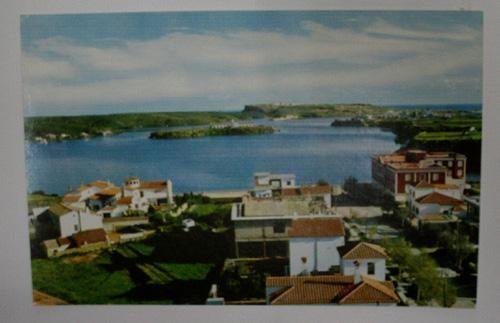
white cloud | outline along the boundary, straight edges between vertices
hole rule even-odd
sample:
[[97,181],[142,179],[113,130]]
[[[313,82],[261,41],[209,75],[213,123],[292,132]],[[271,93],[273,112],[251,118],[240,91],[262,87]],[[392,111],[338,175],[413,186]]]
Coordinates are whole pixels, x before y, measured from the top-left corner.
[[[480,33],[469,28],[454,28],[448,31],[407,30],[380,20],[362,30],[332,29],[313,22],[302,22],[303,34],[288,34],[276,32],[237,31],[220,34],[213,33],[199,34],[175,32],[153,40],[127,42],[119,46],[105,48],[87,45],[78,45],[69,40],[57,38],[38,41],[33,52],[23,55],[23,74],[31,102],[34,106],[67,105],[92,105],[149,101],[174,98],[207,97],[234,97],[253,94],[259,102],[259,94],[275,92],[297,94],[319,89],[356,87],[365,89],[406,83],[410,84],[433,77],[438,78],[449,72],[472,67],[480,72],[482,56]],[[100,73],[101,79],[83,79],[72,66],[87,70],[85,74]],[[78,82],[69,85],[48,81],[74,77]],[[38,55],[49,55],[60,58],[49,61],[42,59]]]
[[420,39],[433,40],[462,41],[472,41],[481,37],[481,32],[466,26],[457,26],[450,30],[445,31],[437,30],[411,30],[392,25],[383,20],[379,19],[368,28],[364,30],[374,34],[379,34],[384,36],[395,37],[416,38]]
[[75,77],[78,71],[69,63],[65,61],[56,61],[46,60],[36,56],[24,53],[22,56],[22,71],[24,80],[29,82],[32,81],[46,81],[52,79],[65,79]]

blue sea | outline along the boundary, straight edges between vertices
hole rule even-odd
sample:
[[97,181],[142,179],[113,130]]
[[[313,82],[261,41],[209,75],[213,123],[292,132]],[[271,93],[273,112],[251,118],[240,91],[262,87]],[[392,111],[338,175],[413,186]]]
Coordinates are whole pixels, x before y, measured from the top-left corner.
[[257,172],[295,173],[299,183],[314,183],[321,179],[340,184],[346,177],[353,175],[361,181],[371,181],[371,156],[378,153],[394,151],[400,147],[394,143],[394,134],[375,128],[330,127],[333,118],[278,121],[259,121],[259,123],[272,125],[277,131],[273,134],[246,136],[227,136],[169,140],[156,140],[148,139],[150,131],[136,131],[85,140],[72,140],[46,144],[26,143],[28,191],[42,190],[48,193],[64,194],[69,189],[97,179],[110,180],[119,186],[127,176],[135,175],[145,179],[172,179],[175,192],[240,189],[250,188],[253,182],[252,173]]

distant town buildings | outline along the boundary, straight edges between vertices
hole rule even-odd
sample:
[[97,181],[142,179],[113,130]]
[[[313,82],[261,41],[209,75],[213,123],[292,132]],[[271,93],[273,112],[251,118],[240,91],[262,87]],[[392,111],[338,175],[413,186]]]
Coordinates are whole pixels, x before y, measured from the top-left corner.
[[[173,204],[173,190],[171,181],[142,181],[137,177],[128,177],[120,188],[110,182],[98,180],[88,184],[84,184],[64,195],[61,202],[48,208],[38,208],[34,211],[32,220],[35,224],[36,232],[38,239],[43,240],[43,245],[48,255],[53,256],[70,248],[79,248],[83,245],[101,243],[109,240],[105,232],[113,232],[123,227],[140,224],[145,224],[149,222],[148,218],[136,212],[146,213],[150,207],[155,207],[162,204]],[[123,239],[141,236],[142,233],[123,234]]]

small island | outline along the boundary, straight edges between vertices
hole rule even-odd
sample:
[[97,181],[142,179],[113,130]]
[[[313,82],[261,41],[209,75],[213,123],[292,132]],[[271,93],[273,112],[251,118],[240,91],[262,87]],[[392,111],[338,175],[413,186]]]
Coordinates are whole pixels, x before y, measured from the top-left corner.
[[269,126],[255,125],[242,125],[236,126],[219,125],[203,128],[193,128],[169,131],[155,131],[150,134],[149,138],[154,139],[175,139],[194,138],[212,136],[248,135],[270,134],[274,132],[274,128]]
[[338,118],[340,119],[335,119],[331,124],[331,126],[336,127],[363,127],[367,126],[365,122],[362,119],[358,118]]

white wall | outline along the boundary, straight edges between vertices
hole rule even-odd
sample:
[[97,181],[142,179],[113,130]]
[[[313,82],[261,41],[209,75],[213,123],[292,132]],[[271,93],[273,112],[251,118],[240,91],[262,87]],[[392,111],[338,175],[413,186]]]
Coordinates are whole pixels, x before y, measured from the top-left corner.
[[72,211],[60,217],[59,216],[60,230],[60,237],[66,237],[70,236],[75,233],[82,231],[101,228],[103,227],[102,222],[102,217],[96,214],[84,211]]
[[419,211],[414,213],[419,217],[424,215],[433,214],[439,214],[451,209],[453,207],[448,205],[432,204],[425,204],[415,203],[414,205],[417,209]]
[[96,214],[95,214],[88,212],[81,212],[80,210],[81,231],[89,230],[94,229],[103,228],[102,219],[102,217]]
[[[356,266],[354,264],[355,261],[359,261],[359,273],[362,275],[368,276],[381,281],[385,281],[385,270],[386,268],[385,263],[385,259],[379,259],[373,258],[371,259],[360,259],[354,260],[348,259],[343,259],[341,262],[341,273],[344,275],[354,275]],[[368,275],[368,263],[371,262],[375,264],[375,273],[372,275]]]
[[[297,275],[306,270],[309,272],[316,270],[321,271],[325,271],[329,270],[331,266],[340,265],[340,257],[336,247],[342,246],[345,244],[344,237],[327,237],[325,238],[290,238],[289,242],[290,250],[289,265],[290,263],[290,275]],[[307,262],[303,264],[302,257],[307,257]]]

